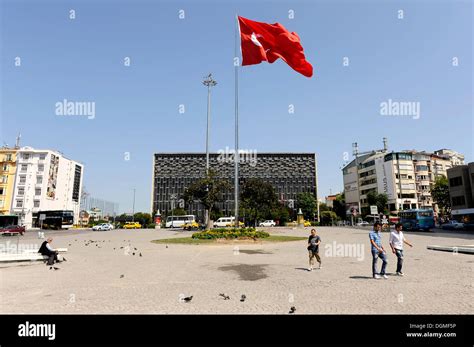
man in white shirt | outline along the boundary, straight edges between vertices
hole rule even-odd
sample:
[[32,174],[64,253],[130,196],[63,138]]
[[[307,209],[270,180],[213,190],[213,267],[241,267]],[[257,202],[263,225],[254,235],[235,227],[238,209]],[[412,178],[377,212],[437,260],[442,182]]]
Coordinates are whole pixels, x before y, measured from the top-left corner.
[[396,274],[400,276],[404,275],[402,271],[403,259],[403,244],[405,243],[411,247],[414,246],[406,240],[402,231],[402,224],[398,222],[395,226],[395,230],[391,232],[389,242],[391,248],[393,253],[397,255],[397,267]]

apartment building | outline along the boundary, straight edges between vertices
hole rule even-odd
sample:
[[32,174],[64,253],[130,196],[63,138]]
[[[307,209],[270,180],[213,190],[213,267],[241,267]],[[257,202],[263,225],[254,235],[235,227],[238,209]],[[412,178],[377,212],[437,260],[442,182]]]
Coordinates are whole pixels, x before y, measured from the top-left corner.
[[16,159],[18,148],[10,148],[4,147],[0,149],[0,215],[5,215],[10,213],[13,194],[16,170]]
[[35,225],[38,212],[52,210],[72,210],[74,213],[74,221],[76,224],[79,219],[80,205],[80,199],[82,187],[83,165],[67,158],[62,154],[58,152],[50,150],[39,150],[28,147],[21,147],[17,153],[17,164],[11,209],[11,213],[19,215],[19,223],[24,225],[29,228]]
[[370,191],[386,194],[388,198],[388,209],[393,213],[402,210],[419,208],[424,209],[432,209],[438,212],[438,207],[431,195],[431,187],[439,176],[447,176],[447,172],[454,164],[464,160],[464,156],[454,151],[444,149],[432,153],[409,150],[398,152],[389,152],[385,150],[379,150],[357,157],[343,168],[344,191],[348,210],[360,204],[361,208],[368,208],[367,195]]

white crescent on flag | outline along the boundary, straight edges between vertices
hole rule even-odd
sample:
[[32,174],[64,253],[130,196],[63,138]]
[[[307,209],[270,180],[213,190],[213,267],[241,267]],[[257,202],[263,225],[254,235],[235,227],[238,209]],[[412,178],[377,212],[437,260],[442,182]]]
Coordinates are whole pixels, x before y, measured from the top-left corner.
[[258,40],[255,33],[253,32],[251,35],[251,40],[254,44],[258,46],[263,47],[261,43]]

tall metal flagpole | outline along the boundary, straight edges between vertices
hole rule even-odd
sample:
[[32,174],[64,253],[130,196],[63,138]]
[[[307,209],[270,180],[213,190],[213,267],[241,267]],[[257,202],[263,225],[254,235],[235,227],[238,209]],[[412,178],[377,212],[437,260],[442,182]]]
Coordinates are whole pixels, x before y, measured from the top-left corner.
[[239,146],[238,139],[239,141],[238,131],[239,127],[238,125],[239,121],[238,102],[238,68],[240,64],[240,61],[238,57],[238,43],[239,29],[238,18],[236,14],[235,39],[234,65],[235,71],[235,152],[234,159],[235,165],[234,190],[235,212],[235,227],[239,227],[239,157],[240,159],[238,148],[239,150]]

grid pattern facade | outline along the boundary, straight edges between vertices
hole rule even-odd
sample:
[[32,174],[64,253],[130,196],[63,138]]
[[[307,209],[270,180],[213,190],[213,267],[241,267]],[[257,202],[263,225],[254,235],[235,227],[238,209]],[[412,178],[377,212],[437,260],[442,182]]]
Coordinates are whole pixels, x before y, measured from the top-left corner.
[[[307,191],[317,197],[316,158],[315,153],[259,153],[254,155],[253,160],[247,160],[242,155],[239,167],[239,183],[240,187],[247,178],[259,178],[273,185],[280,201],[284,203],[294,199],[294,205],[297,206],[297,194]],[[206,158],[205,153],[158,153],[154,155],[152,194],[152,212],[159,210],[163,214],[170,214],[172,208],[184,208],[188,213],[202,216],[204,207],[197,201],[185,204],[182,198],[185,189],[197,180],[205,176]],[[233,188],[234,176],[234,163],[232,157],[224,157],[220,154],[211,153],[209,160],[210,169],[214,171],[220,179],[228,179]],[[216,208],[227,215],[233,215],[234,205],[234,189],[224,192],[220,202],[216,204]]]

